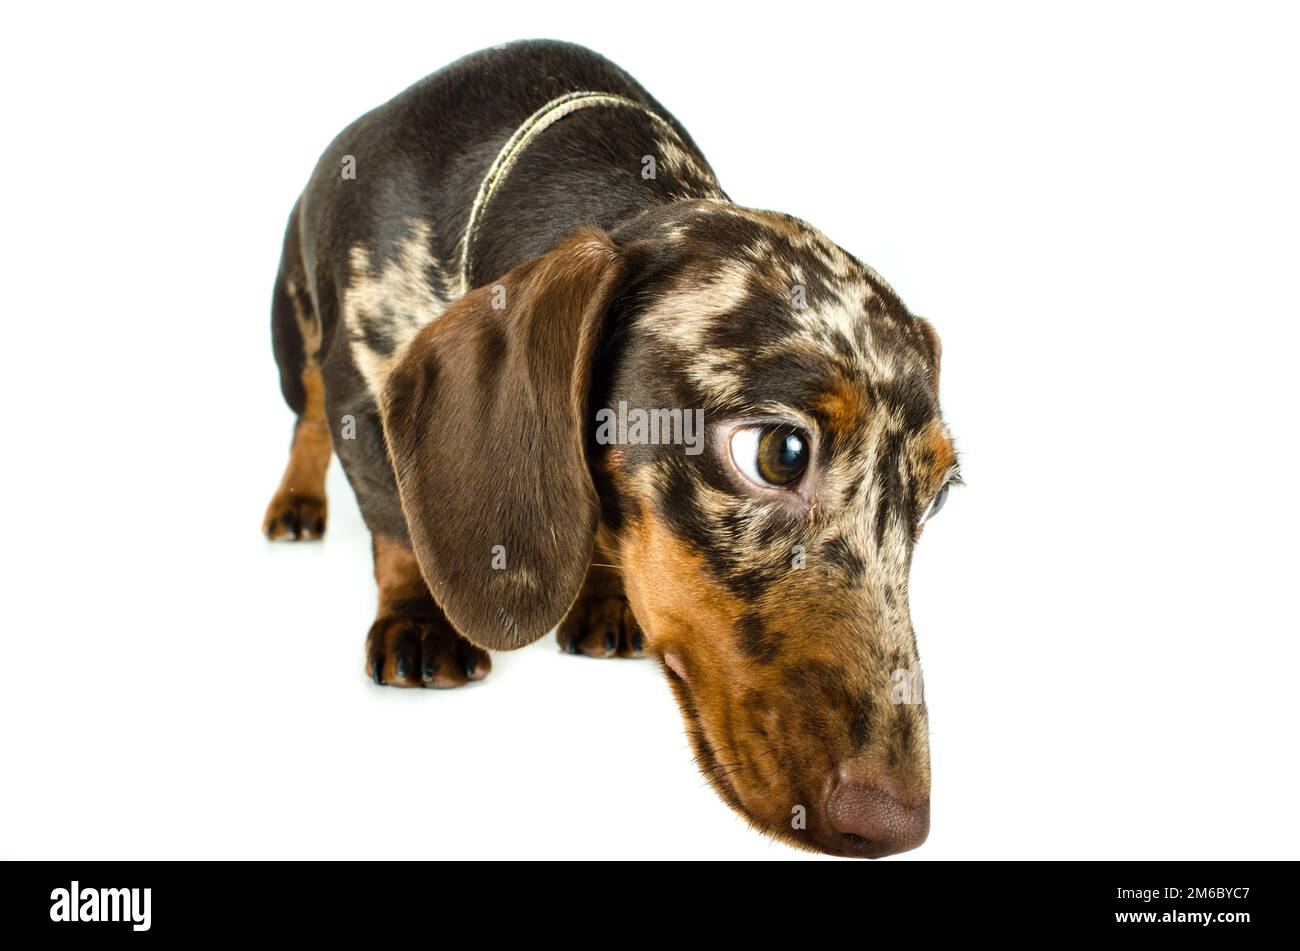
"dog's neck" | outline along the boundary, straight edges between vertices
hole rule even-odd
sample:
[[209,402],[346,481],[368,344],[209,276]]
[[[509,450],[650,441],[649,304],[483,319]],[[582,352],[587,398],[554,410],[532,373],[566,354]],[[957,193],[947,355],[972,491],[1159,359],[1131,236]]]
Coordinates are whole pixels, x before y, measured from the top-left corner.
[[[471,209],[460,248],[459,275],[462,295],[470,290],[474,248],[482,219],[496,191],[502,186],[525,151],[551,126],[577,111],[589,108],[631,110],[647,118],[663,136],[662,142],[674,155],[687,154],[688,147],[671,124],[647,105],[627,97],[610,93],[587,90],[568,93],[551,100],[533,113],[518,127],[502,147],[481,182]],[[655,158],[647,155],[643,160],[643,171],[656,172],[644,160]]]
[[503,140],[482,181],[469,212],[457,264],[461,292],[488,282],[542,253],[580,227],[596,225],[610,231],[657,208],[699,199],[728,201],[713,171],[686,132],[646,103],[609,93],[580,91],[562,95],[542,105]]

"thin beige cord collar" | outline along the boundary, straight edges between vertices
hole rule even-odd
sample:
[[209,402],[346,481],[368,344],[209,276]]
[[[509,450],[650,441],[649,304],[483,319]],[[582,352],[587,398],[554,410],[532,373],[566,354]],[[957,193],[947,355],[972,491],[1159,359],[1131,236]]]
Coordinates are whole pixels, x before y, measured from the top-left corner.
[[487,205],[526,147],[545,130],[566,116],[580,109],[601,105],[633,108],[643,113],[685,147],[673,126],[642,103],[616,94],[592,91],[576,91],[552,100],[537,110],[515,130],[499,152],[481,183],[470,214],[461,244],[459,275],[462,295],[469,292],[472,266],[471,253]]

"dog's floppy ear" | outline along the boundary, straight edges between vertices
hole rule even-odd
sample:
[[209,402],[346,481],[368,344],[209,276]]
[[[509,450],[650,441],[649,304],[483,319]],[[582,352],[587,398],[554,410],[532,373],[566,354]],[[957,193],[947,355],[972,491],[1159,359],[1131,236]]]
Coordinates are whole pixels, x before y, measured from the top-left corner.
[[563,619],[584,582],[593,548],[599,505],[585,454],[585,428],[593,360],[607,313],[630,267],[624,252],[599,230],[572,235],[543,256],[517,267],[496,283],[470,292],[420,332],[388,379],[381,403],[384,430],[415,555],[433,595],[461,635],[487,649],[514,649],[539,639]]

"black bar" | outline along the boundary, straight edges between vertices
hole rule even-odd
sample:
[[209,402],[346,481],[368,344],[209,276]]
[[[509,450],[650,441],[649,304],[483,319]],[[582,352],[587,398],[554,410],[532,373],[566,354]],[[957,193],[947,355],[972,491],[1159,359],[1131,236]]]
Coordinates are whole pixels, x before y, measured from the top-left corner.
[[[788,925],[808,940],[846,939],[873,943],[887,935],[920,940],[941,935],[1072,937],[1130,936],[1234,943],[1292,931],[1294,863],[1062,862],[846,862],[735,864],[721,870],[712,863],[631,863],[598,867],[583,863],[12,862],[1,865],[0,914],[5,933],[57,937],[75,934],[94,940],[153,940],[153,936],[240,939],[272,937],[449,940],[454,932],[492,932],[521,921],[555,929],[555,939],[606,920],[611,942],[635,937],[652,920],[663,937],[702,935],[712,914],[720,934],[779,932]],[[73,881],[85,908],[119,909],[118,922],[52,920],[65,912]],[[98,889],[135,889],[129,907],[123,892],[85,897]],[[148,889],[148,929],[143,930],[143,890]]]

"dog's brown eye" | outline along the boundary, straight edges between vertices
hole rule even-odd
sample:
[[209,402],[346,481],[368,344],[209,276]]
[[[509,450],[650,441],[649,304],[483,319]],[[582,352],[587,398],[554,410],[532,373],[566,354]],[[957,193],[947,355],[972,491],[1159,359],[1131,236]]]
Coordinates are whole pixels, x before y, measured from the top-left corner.
[[778,487],[790,486],[800,478],[807,467],[809,454],[807,436],[795,427],[780,425],[742,427],[733,433],[731,439],[731,452],[734,463],[746,477],[757,484]]

